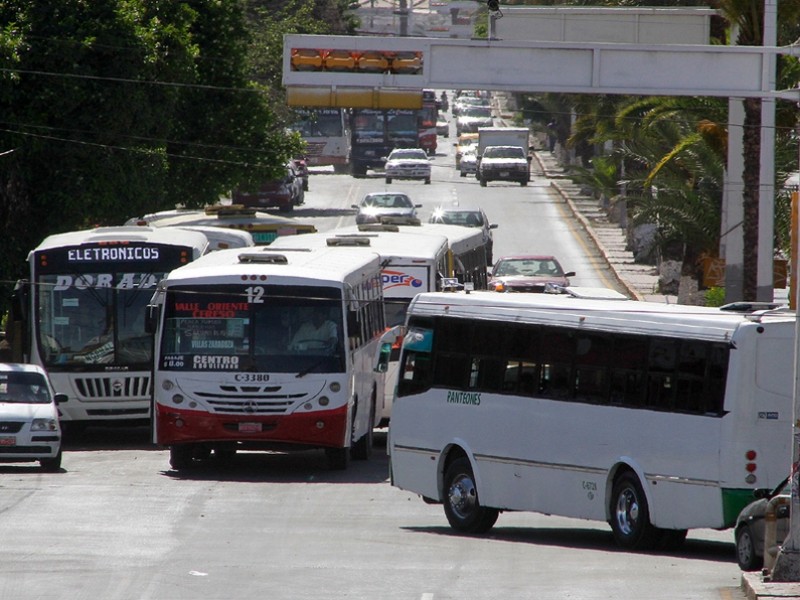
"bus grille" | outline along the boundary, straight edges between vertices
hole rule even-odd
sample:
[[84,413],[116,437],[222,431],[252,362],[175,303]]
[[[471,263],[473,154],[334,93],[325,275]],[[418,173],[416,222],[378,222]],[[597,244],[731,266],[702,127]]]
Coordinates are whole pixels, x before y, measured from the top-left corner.
[[208,403],[217,413],[232,414],[263,414],[285,414],[295,403],[297,398],[302,398],[306,394],[298,394],[300,395],[272,397],[266,396],[252,397],[224,398],[216,397],[212,399],[206,399]]
[[312,142],[306,141],[306,154],[311,157],[321,156],[325,146],[325,142]]
[[80,377],[76,379],[75,384],[80,399],[92,400],[149,399],[150,376],[98,376],[96,377]]

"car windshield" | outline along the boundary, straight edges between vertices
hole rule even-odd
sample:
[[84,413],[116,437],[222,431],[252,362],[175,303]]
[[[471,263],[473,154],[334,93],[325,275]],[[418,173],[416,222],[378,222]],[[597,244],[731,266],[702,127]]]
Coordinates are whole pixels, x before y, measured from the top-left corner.
[[413,204],[407,196],[399,194],[381,194],[367,196],[363,201],[362,206],[369,207],[394,208],[412,208]]
[[36,373],[28,373],[4,372],[0,374],[0,403],[35,404],[46,404],[50,403],[51,399],[45,378],[41,375]]
[[416,159],[427,160],[427,156],[423,150],[411,149],[407,150],[396,150],[391,153],[388,160],[405,159]]
[[521,147],[490,147],[485,150],[484,155],[485,158],[526,158]]
[[498,261],[495,270],[495,274],[499,276],[512,276],[516,275],[529,277],[540,276],[562,276],[563,272],[560,266],[555,260],[546,258],[538,259],[521,259],[502,259]]
[[475,227],[481,227],[485,223],[481,213],[477,211],[446,211],[439,213],[435,213],[433,221],[446,224]]
[[491,108],[487,107],[468,107],[462,110],[462,116],[469,117],[486,118],[491,117]]

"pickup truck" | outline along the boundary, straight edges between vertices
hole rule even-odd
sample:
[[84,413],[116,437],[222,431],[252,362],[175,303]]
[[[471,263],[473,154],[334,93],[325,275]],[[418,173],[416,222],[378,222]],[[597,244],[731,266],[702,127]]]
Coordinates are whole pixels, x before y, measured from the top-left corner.
[[480,156],[477,171],[477,177],[482,187],[486,187],[488,182],[498,180],[517,181],[522,186],[527,186],[530,176],[530,159],[524,149],[519,146],[487,146]]

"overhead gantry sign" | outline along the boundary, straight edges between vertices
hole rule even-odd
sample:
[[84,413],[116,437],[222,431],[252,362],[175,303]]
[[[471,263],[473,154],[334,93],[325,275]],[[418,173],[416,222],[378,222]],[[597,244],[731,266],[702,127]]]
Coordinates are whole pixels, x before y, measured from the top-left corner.
[[[791,53],[788,49],[738,46],[688,45],[660,45],[482,40],[299,35],[284,35],[283,82],[289,92],[289,103],[293,105],[408,108],[408,99],[424,88],[451,89],[480,89],[538,93],[542,92],[679,96],[766,97],[779,95],[768,89],[764,73],[768,54]],[[392,96],[400,103],[396,106],[391,106]]]

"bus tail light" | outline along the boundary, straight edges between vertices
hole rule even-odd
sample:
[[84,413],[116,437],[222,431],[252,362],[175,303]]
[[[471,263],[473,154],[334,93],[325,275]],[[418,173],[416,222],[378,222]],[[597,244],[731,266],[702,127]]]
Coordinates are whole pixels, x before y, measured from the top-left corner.
[[750,449],[745,454],[746,461],[745,468],[747,474],[744,481],[748,484],[754,484],[758,478],[755,474],[758,465],[754,462],[757,457],[757,451]]

